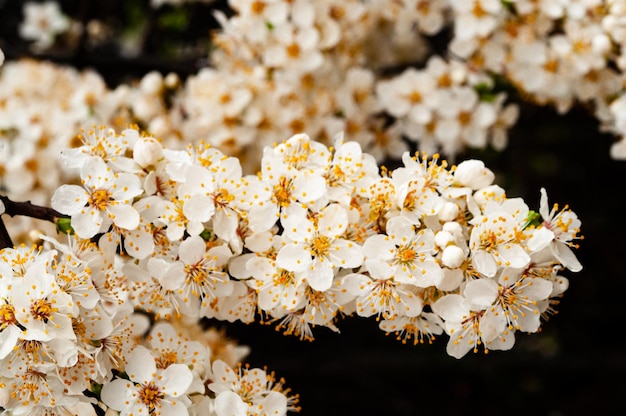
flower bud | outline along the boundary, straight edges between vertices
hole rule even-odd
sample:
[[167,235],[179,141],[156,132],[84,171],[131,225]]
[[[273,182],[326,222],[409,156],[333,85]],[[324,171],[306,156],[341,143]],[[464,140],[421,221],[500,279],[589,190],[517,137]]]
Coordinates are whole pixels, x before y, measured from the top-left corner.
[[454,173],[455,182],[475,190],[491,185],[495,177],[494,173],[486,167],[482,161],[476,160],[467,160],[458,165]]
[[141,137],[136,143],[133,149],[133,158],[137,164],[144,168],[156,165],[159,160],[163,157],[163,150],[160,143],[155,138],[149,137]]
[[463,229],[461,225],[457,222],[453,221],[449,221],[451,222],[447,222],[443,225],[442,230],[447,232],[449,233],[455,237],[455,239],[463,239]]
[[448,244],[453,243],[453,245],[455,240],[453,236],[453,235],[448,232],[444,231],[439,231],[435,236],[435,244],[441,248],[445,248]]
[[441,260],[443,265],[447,267],[452,269],[460,267],[466,259],[466,256],[463,250],[457,246],[453,245],[448,245],[444,250],[442,254]]
[[452,202],[445,202],[440,210],[439,215],[439,220],[446,222],[455,220],[459,214],[459,208],[457,204]]
[[153,71],[148,73],[141,79],[139,87],[142,92],[146,94],[156,95],[161,91],[163,84],[163,78],[161,74],[155,71]]

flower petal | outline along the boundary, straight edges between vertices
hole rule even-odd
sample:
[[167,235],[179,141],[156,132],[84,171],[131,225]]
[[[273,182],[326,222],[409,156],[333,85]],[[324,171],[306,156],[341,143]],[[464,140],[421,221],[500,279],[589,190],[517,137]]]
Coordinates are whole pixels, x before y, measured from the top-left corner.
[[54,193],[51,200],[51,204],[52,208],[63,214],[72,215],[80,212],[87,203],[89,199],[89,195],[86,190],[79,186],[75,185],[61,185]]

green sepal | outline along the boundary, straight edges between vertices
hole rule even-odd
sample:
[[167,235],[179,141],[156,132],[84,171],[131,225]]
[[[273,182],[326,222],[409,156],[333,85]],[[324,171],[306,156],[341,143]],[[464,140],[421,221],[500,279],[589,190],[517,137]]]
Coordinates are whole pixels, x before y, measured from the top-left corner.
[[198,235],[206,242],[210,241],[212,240],[213,236],[212,232],[206,229],[205,229]]
[[63,217],[65,218],[58,218],[56,221],[56,227],[59,232],[63,234],[69,234],[73,235],[75,233],[74,230],[71,225],[71,218],[67,218]]
[[541,224],[543,220],[540,213],[530,210],[526,218],[523,229],[525,229],[529,227],[538,227],[536,226],[542,225]]

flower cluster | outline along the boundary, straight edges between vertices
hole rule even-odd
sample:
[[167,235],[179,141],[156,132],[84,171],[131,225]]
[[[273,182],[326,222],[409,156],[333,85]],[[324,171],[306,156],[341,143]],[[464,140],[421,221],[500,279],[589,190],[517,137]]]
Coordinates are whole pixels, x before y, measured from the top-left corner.
[[[31,61],[7,62],[0,76],[0,96],[4,103],[4,117],[0,117],[0,141],[5,142],[1,162],[5,167],[1,175],[4,185],[14,198],[36,200],[49,194],[65,180],[57,175],[46,175],[51,171],[59,172],[55,149],[77,146],[74,131],[96,124],[106,124],[121,129],[131,124],[140,125],[169,147],[181,149],[201,139],[231,156],[238,156],[247,172],[259,169],[258,159],[247,156],[284,139],[285,134],[307,133],[315,140],[331,146],[331,137],[344,130],[380,163],[387,158],[399,158],[412,144],[429,153],[442,152],[451,159],[466,147],[483,147],[491,143],[500,149],[506,145],[506,133],[517,117],[517,106],[507,103],[504,93],[486,93],[489,78],[461,61],[451,61],[430,55],[425,36],[434,35],[446,26],[446,2],[434,2],[426,8],[400,2],[347,1],[339,3],[327,1],[282,1],[232,1],[230,17],[217,12],[222,28],[214,37],[215,48],[210,58],[211,66],[202,68],[183,82],[175,75],[150,72],[134,83],[108,88],[98,73]],[[395,75],[388,68],[412,68]],[[56,18],[48,11],[49,21]]]
[[[215,11],[222,28],[214,37],[215,48],[210,57],[212,65],[202,69],[183,83],[151,72],[140,83],[93,95],[83,103],[78,96],[73,104],[91,110],[96,123],[112,123],[115,119],[140,123],[158,138],[187,143],[202,138],[232,155],[240,156],[282,139],[283,132],[306,133],[316,140],[327,143],[338,131],[344,131],[381,162],[386,156],[399,157],[407,148],[405,140],[416,142],[424,152],[442,152],[452,160],[463,148],[492,146],[502,150],[507,144],[507,132],[517,120],[518,106],[507,102],[507,95],[496,86],[496,79],[513,85],[526,100],[552,105],[563,113],[577,103],[587,104],[601,123],[601,128],[620,137],[625,136],[623,102],[624,35],[623,4],[618,1],[603,2],[596,0],[569,2],[469,0],[405,1],[280,1],[229,1],[229,14]],[[20,35],[46,45],[69,25],[55,2],[26,4]],[[443,52],[429,45],[429,38],[450,29],[453,36]],[[624,140],[612,147],[612,157],[624,158]],[[84,123],[77,113],[69,114],[73,122]],[[278,113],[266,110],[277,106],[285,110]]]
[[549,208],[544,189],[538,213],[532,210],[519,198],[508,199],[503,188],[493,184],[494,174],[478,160],[467,160],[452,168],[435,156],[403,154],[403,166],[381,173],[374,158],[361,150],[360,144],[337,135],[329,148],[301,133],[264,150],[259,173],[244,175],[239,161],[207,145],[190,146],[186,151],[164,148],[156,139],[129,128],[119,133],[103,127],[84,135],[86,145],[62,152],[65,161],[80,170],[80,185],[66,184],[57,189],[52,198],[52,208],[69,216],[77,238],[97,241],[100,251],[122,253],[124,289],[130,305],[164,319],[187,317],[249,322],[261,319],[303,339],[313,339],[312,326],[323,326],[337,331],[336,322],[341,315],[375,316],[384,330],[418,342],[444,332],[451,336],[447,351],[457,358],[482,344],[486,349],[508,349],[513,345],[515,332],[537,332],[541,316],[551,313],[554,299],[567,289],[567,280],[559,271],[582,269],[572,250],[579,236],[580,221],[570,209]]
[[624,126],[624,80],[626,64],[626,43],[624,14],[626,7],[623,1],[586,0],[582,1],[519,0],[509,1],[477,0],[463,1],[448,1],[451,7],[454,35],[448,50],[479,71],[502,76],[515,86],[527,100],[554,106],[560,112],[566,112],[575,104],[586,105],[599,121],[602,130],[611,132],[621,139],[611,148],[611,156],[616,159],[626,159],[626,130]]
[[[121,271],[113,264],[115,253],[103,253],[96,244],[84,240],[68,246],[47,238],[50,248],[20,246],[0,251],[0,364],[0,406],[7,415],[30,414],[61,415],[73,414],[96,415],[95,408],[110,409],[106,414],[141,414],[188,415],[247,415],[264,406],[277,414],[298,410],[298,397],[290,394],[281,381],[259,368],[236,374],[240,361],[247,353],[247,348],[233,345],[214,331],[207,332],[193,321],[175,320],[150,322],[146,315],[133,310]],[[250,394],[249,385],[255,386],[254,396]]]

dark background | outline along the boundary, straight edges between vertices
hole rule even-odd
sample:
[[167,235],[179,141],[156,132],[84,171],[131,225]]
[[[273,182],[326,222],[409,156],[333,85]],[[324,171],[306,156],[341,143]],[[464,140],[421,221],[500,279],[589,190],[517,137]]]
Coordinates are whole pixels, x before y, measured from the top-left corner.
[[[570,286],[556,309],[560,312],[544,324],[542,333],[528,335],[519,333],[512,351],[470,354],[460,360],[447,356],[445,350],[446,336],[441,336],[431,345],[405,345],[380,331],[374,319],[349,318],[337,323],[342,334],[335,334],[325,328],[316,328],[314,342],[300,341],[277,332],[270,326],[214,323],[225,328],[228,335],[252,348],[248,362],[253,366],[267,366],[300,396],[301,415],[378,415],[401,416],[428,414],[440,415],[475,414],[489,415],[516,414],[550,415],[623,414],[623,398],[626,393],[626,351],[622,339],[626,306],[625,246],[626,224],[622,193],[626,176],[626,162],[610,160],[609,149],[614,137],[599,133],[597,123],[586,109],[576,108],[562,116],[549,109],[523,103],[520,119],[510,133],[510,144],[504,152],[471,150],[457,159],[480,158],[497,174],[496,182],[506,190],[509,197],[523,197],[531,209],[539,209],[539,188],[546,187],[550,203],[568,204],[581,220],[584,238],[577,253],[584,269],[578,273],[564,273],[570,280]],[[164,23],[163,15],[170,13],[169,22],[181,17],[180,12],[168,7],[151,12],[145,0],[122,1],[61,2],[65,12],[85,21],[98,16],[119,29],[134,24],[132,19],[147,20],[141,56],[123,58],[116,54],[115,41],[89,47],[85,39],[60,39],[61,45],[39,57],[84,68],[98,69],[111,85],[138,77],[150,70],[175,71],[183,76],[195,73],[206,62],[209,28],[214,26],[208,5],[188,5],[183,14],[184,28]],[[0,45],[9,60],[32,55],[25,43],[16,38],[22,1],[0,0]],[[214,7],[224,7],[225,2],[214,2]],[[182,47],[185,53],[172,53]]]

